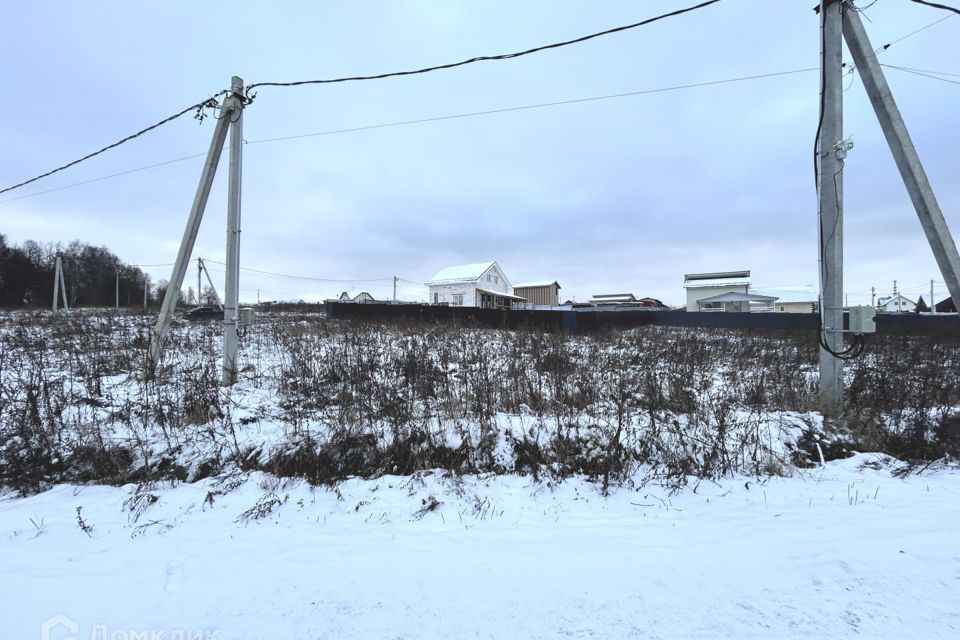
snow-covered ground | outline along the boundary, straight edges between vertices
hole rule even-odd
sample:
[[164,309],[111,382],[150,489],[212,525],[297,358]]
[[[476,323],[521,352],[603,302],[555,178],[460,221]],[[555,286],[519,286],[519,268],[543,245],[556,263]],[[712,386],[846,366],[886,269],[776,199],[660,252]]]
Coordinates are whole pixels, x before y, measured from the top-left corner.
[[0,639],[41,638],[41,625],[49,619],[47,638],[215,637],[220,638],[663,638],[960,637],[960,469],[935,467],[901,478],[892,475],[893,461],[878,455],[861,454],[787,477],[740,478],[695,482],[675,494],[654,484],[616,488],[603,497],[598,484],[574,478],[553,485],[514,475],[455,478],[436,473],[343,482],[335,489],[313,488],[299,480],[281,481],[258,473],[172,486],[59,486],[33,497],[0,499]]

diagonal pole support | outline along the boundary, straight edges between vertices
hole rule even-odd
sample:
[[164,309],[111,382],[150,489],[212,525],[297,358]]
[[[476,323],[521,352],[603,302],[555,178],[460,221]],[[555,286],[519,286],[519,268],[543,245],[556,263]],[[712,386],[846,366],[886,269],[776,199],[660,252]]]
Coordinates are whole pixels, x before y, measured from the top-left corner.
[[157,323],[152,331],[148,359],[145,365],[144,377],[149,379],[154,377],[162,353],[164,341],[168,332],[198,233],[229,128],[231,116],[238,102],[234,95],[224,100],[213,134],[210,146],[205,160],[197,190],[175,263],[165,293]]
[[843,35],[885,136],[950,294],[955,302],[960,301],[960,258],[957,248],[902,117],[896,104],[858,13],[848,9],[844,13]]

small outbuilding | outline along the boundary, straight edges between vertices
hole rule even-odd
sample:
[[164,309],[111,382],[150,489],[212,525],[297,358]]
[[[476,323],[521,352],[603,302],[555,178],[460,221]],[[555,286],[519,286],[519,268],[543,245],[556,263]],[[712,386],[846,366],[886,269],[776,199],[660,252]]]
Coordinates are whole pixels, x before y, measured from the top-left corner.
[[542,281],[540,282],[529,282],[519,283],[514,286],[513,291],[514,295],[524,299],[528,303],[534,305],[559,306],[559,291],[561,287],[557,281]]
[[773,310],[778,313],[816,313],[819,308],[819,296],[813,285],[795,285],[793,286],[752,288],[749,293],[774,297],[777,299]]

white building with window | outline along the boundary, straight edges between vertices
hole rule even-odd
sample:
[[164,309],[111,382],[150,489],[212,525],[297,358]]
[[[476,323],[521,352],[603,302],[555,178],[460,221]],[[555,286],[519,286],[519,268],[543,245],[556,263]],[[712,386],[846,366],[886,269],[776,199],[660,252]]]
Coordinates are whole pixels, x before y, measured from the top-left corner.
[[917,303],[900,294],[894,296],[884,297],[880,297],[877,302],[877,310],[881,312],[890,313],[915,312]]
[[738,271],[686,274],[684,278],[684,287],[686,294],[686,311],[714,310],[710,308],[702,309],[698,303],[702,300],[729,293],[748,295],[751,281],[749,270]]
[[448,267],[440,271],[425,283],[429,290],[429,299],[432,304],[486,308],[502,308],[509,309],[514,301],[519,301],[524,299],[513,294],[513,287],[496,262],[485,262]]

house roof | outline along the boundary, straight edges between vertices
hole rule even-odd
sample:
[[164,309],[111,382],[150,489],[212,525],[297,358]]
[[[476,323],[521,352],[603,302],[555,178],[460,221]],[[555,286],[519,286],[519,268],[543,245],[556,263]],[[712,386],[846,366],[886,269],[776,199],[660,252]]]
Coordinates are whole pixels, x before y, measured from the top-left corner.
[[635,301],[636,299],[632,293],[624,293],[622,294],[597,294],[591,297],[593,301]]
[[719,279],[721,280],[743,278],[750,278],[750,270],[742,270],[740,271],[714,272],[704,273],[685,274],[685,281],[692,280],[706,280]]
[[478,280],[488,269],[496,264],[495,260],[490,262],[476,263],[452,266],[442,269],[424,284],[442,284],[456,282],[469,282]]
[[684,288],[698,287],[709,287],[732,286],[749,285],[751,281],[750,276],[750,271],[732,271],[728,272],[703,273],[695,274],[685,274]]
[[731,292],[718,295],[698,300],[698,303],[725,302],[768,302],[777,300],[776,296],[768,296],[762,295]]
[[906,297],[901,294],[896,295],[898,296],[889,296],[879,297],[877,301],[878,306],[881,306],[898,299],[904,301],[908,302],[911,304],[916,304],[915,302]]
[[798,285],[794,286],[772,287],[751,287],[750,292],[756,294],[776,297],[779,303],[808,303],[817,302],[819,298],[817,291],[813,285]]
[[663,302],[658,299],[650,297],[643,297],[645,298],[638,299],[637,302],[646,303],[655,303],[660,306],[664,306]]
[[514,289],[525,288],[547,287],[548,286],[556,285],[558,289],[562,288],[557,281],[545,281],[531,282],[519,283],[514,285]]

